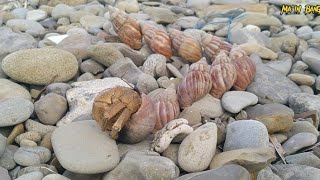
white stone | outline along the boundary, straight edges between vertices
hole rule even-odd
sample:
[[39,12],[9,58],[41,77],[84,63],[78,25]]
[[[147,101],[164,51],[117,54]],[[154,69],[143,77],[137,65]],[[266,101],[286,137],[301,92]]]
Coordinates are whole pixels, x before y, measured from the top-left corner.
[[224,94],[221,100],[223,108],[227,111],[233,113],[238,113],[243,109],[248,106],[257,104],[258,102],[258,97],[254,94],[249,92],[241,91],[229,91]]

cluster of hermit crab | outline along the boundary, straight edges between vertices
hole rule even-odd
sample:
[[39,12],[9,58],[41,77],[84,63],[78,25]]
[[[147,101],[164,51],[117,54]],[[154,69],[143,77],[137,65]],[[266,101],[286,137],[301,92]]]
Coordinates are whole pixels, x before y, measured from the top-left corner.
[[[133,18],[129,16],[124,12],[110,6],[109,7],[110,18],[114,28],[121,41],[134,49],[141,49],[143,40],[153,52],[163,55],[169,59],[174,53],[191,63],[189,71],[181,82],[177,88],[172,85],[160,93],[151,96],[138,92],[135,88],[121,87],[116,87],[102,91],[95,99],[93,107],[92,116],[102,128],[104,130],[110,130],[113,138],[126,143],[137,143],[143,140],[152,132],[158,131],[156,138],[157,144],[162,144],[161,147],[154,146],[154,150],[161,151],[169,144],[163,143],[161,138],[173,138],[179,132],[189,133],[193,130],[188,124],[187,120],[183,119],[177,119],[180,113],[180,109],[186,108],[209,93],[214,97],[221,98],[223,94],[232,88],[236,90],[245,90],[254,79],[256,71],[255,65],[243,50],[238,47],[232,47],[232,45],[210,34],[204,33],[201,37],[201,42],[199,42],[189,34],[178,30],[172,29],[168,33],[162,28],[150,23],[144,23],[140,24]],[[212,62],[211,66],[208,65],[206,58]],[[169,122],[175,120],[170,124]]]

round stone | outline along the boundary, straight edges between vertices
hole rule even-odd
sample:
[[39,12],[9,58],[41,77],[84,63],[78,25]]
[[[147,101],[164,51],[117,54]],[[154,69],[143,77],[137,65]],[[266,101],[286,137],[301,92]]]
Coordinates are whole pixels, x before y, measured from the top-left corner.
[[217,142],[217,127],[215,123],[208,123],[201,126],[193,132],[186,137],[182,142],[179,148],[178,156],[178,160],[180,167],[184,170],[188,172],[196,172],[205,170],[209,165],[215,153]]
[[[76,173],[89,174],[95,174],[104,172],[109,171],[117,166],[120,160],[120,157],[116,143],[111,137],[108,132],[103,132],[100,126],[94,121],[90,120],[88,121],[84,121],[74,122],[64,126],[57,128],[53,133],[51,138],[54,151],[59,161],[64,168],[68,170]],[[84,139],[87,139],[86,143],[84,143]]]
[[77,72],[78,68],[78,63],[74,55],[64,50],[52,48],[42,48],[40,49],[31,49],[21,50],[13,53],[5,57],[2,62],[2,68],[5,73],[10,77],[18,81],[30,84],[41,85],[45,85],[53,82],[63,82],[68,80],[75,76]]
[[43,164],[49,161],[51,157],[51,151],[44,147],[20,147],[14,154],[14,161],[18,164],[24,166],[29,166]]
[[240,120],[242,121],[237,121],[232,123],[227,126],[226,140],[225,141],[224,147],[224,151],[228,151],[237,149],[250,148],[267,148],[269,145],[269,137],[268,132],[266,126],[262,123],[258,121],[252,120]]
[[295,73],[288,75],[288,78],[295,82],[296,84],[301,85],[305,85],[310,86],[314,84],[315,82],[315,78],[311,77],[313,76],[302,74]]
[[18,124],[27,120],[33,112],[34,111],[34,107],[33,103],[28,100],[24,98],[18,97],[7,99],[3,101],[0,101],[0,127],[11,126]]
[[24,88],[22,86],[7,79],[0,79],[0,87],[1,85],[0,92],[0,101],[8,98],[15,97],[20,97],[24,98],[28,100],[31,100],[31,96],[29,92]]
[[229,91],[224,94],[221,100],[223,108],[227,111],[233,113],[238,113],[243,109],[248,106],[257,104],[258,102],[258,97],[255,95],[249,92],[241,91]]

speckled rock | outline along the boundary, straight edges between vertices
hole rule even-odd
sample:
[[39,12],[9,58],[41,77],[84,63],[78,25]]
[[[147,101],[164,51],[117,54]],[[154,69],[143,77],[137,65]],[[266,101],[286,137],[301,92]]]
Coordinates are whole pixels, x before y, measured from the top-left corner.
[[[115,141],[111,137],[108,132],[103,132],[100,126],[94,121],[90,120],[88,121],[84,121],[76,122],[57,128],[53,133],[51,138],[54,151],[59,161],[64,168],[73,172],[78,173],[91,174],[95,174],[105,172],[110,170],[117,166],[120,160],[118,149]],[[83,144],[83,139],[89,139],[91,140]]]
[[26,129],[29,131],[38,133],[41,137],[44,137],[47,133],[52,132],[57,128],[55,126],[45,125],[42,124],[36,121],[30,119],[26,121],[25,124]]
[[0,87],[1,85],[0,94],[0,101],[6,99],[6,98],[17,97],[21,97],[26,99],[31,100],[31,96],[29,92],[24,88],[20,85],[16,83],[6,79],[0,79]]
[[5,73],[10,77],[18,81],[30,84],[43,85],[51,83],[52,81],[57,82],[66,81],[72,78],[76,73],[78,69],[78,64],[76,58],[70,53],[66,51],[60,49],[50,48],[45,48],[41,49],[33,49],[21,50],[17,52],[11,54],[5,57],[2,62],[2,68]]
[[24,98],[18,97],[16,97],[12,98],[6,99],[0,102],[0,127],[16,125],[27,120],[33,112],[34,110],[34,105],[28,100]]
[[208,123],[201,126],[187,136],[182,142],[179,148],[178,157],[179,166],[184,170],[188,172],[197,172],[205,170],[209,165],[211,160],[215,154],[216,147],[217,141],[217,127],[215,123]]
[[252,120],[240,120],[242,121],[237,121],[230,124],[228,124],[227,129],[226,138],[224,146],[224,151],[228,151],[233,150],[247,148],[267,148],[269,145],[268,131],[264,124],[258,121]]
[[22,123],[20,124],[15,125],[7,139],[7,144],[12,144],[17,136],[18,136],[23,133],[24,133],[24,126]]
[[96,44],[98,45],[94,45],[90,46],[88,50],[90,55],[92,59],[108,67],[115,63],[117,61],[123,58],[124,58],[123,54],[116,48],[112,45],[108,44]]

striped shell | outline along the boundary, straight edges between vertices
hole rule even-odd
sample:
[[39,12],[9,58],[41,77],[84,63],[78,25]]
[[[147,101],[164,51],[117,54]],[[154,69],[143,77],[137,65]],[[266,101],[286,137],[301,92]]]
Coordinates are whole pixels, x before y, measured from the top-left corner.
[[155,130],[159,130],[165,126],[166,124],[172,120],[176,119],[179,115],[180,113],[180,109],[177,95],[174,86],[170,86],[161,93],[158,98],[154,105],[155,107],[156,121]]
[[226,53],[225,51],[220,51],[218,55],[217,55],[215,59],[212,63],[212,65],[215,65],[223,63],[233,63],[233,62]]
[[178,55],[188,61],[193,63],[199,61],[202,57],[202,49],[200,44],[197,40],[187,33],[175,29],[171,29],[170,32],[170,38],[171,38],[174,50],[178,53]]
[[201,44],[204,49],[204,52],[205,56],[211,60],[211,62],[213,62],[218,54],[219,54],[219,52],[223,51],[228,55],[232,47],[232,45],[227,42],[223,41],[217,37],[207,33],[203,33],[201,36]]
[[200,99],[206,95],[207,94],[208,94],[211,89],[212,85],[211,77],[209,71],[209,67],[206,62],[200,61],[191,65],[190,70],[181,83],[178,87],[177,93],[180,106],[183,109],[192,105],[192,103]]
[[129,16],[124,12],[119,10],[119,9],[109,6],[108,5],[110,15],[110,19],[113,25],[115,31],[118,35],[120,40],[124,43],[126,44],[133,49],[140,49],[142,46],[142,40],[141,29],[136,19],[133,18]]
[[234,65],[230,63],[221,63],[223,64],[218,64],[211,67],[210,72],[210,73],[212,80],[212,87],[210,93],[213,96],[217,98],[221,98],[224,93],[231,89],[231,88],[234,84],[237,78],[237,73],[236,69]]
[[242,91],[246,90],[246,89],[254,79],[256,74],[256,65],[250,59],[244,51],[238,47],[237,47],[233,49],[232,50],[230,53],[231,60],[235,61],[234,62],[235,67],[237,71],[237,79],[233,87],[235,90]]
[[144,140],[153,130],[155,126],[156,121],[155,108],[151,98],[144,94],[141,95],[142,101],[141,106],[137,112],[131,116],[131,117],[120,132],[119,141],[126,143],[132,144],[133,143],[138,143]]
[[166,31],[163,30],[158,28],[154,25],[152,25],[149,23],[145,23],[141,25],[143,37],[146,43],[150,48],[153,52],[164,55],[165,57],[170,58],[172,55],[172,45],[171,40],[169,36]]

